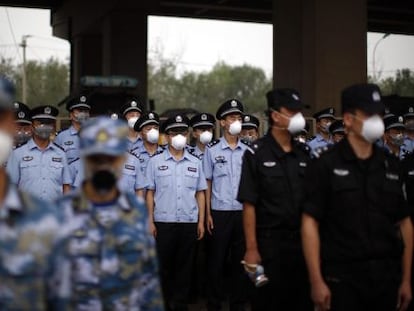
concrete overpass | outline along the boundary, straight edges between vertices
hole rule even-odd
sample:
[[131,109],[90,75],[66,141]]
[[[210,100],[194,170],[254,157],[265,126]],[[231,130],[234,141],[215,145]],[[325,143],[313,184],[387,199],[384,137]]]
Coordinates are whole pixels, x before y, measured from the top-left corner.
[[[71,92],[80,91],[80,77],[88,75],[126,75],[138,79],[137,93],[146,98],[147,86],[147,15],[158,15],[270,23],[274,24],[274,86],[298,88],[312,112],[328,105],[339,106],[339,93],[342,88],[350,83],[366,81],[367,76],[366,37],[367,31],[396,33],[414,35],[414,1],[386,0],[205,0],[45,0],[0,0],[0,5],[45,8],[51,9],[51,23],[54,35],[68,40],[71,44]],[[205,40],[209,39],[207,34],[203,33]]]

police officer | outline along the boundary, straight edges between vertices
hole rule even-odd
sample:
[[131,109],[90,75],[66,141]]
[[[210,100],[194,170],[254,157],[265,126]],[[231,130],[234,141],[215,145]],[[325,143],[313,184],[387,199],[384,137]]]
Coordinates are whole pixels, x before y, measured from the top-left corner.
[[134,152],[143,145],[142,139],[139,134],[139,133],[134,130],[134,125],[139,119],[143,111],[143,107],[140,101],[136,98],[130,98],[124,103],[120,109],[120,114],[125,118],[128,123],[129,129],[128,136],[129,142],[127,150]]
[[71,303],[75,310],[163,310],[160,286],[158,276],[155,247],[147,227],[148,214],[143,201],[138,201],[134,194],[121,192],[116,184],[123,166],[128,142],[127,137],[128,128],[125,122],[105,117],[99,117],[83,124],[79,134],[80,150],[84,165],[85,180],[79,192],[74,192],[57,200],[58,207],[65,212],[65,222],[70,224],[68,255],[72,272],[71,285],[73,291]]
[[384,136],[384,148],[389,154],[393,155],[399,159],[403,159],[406,155],[408,153],[404,145],[404,133],[405,129],[403,117],[401,116],[392,116],[385,119],[384,120],[385,131]]
[[409,107],[405,114],[404,115],[405,134],[404,145],[405,149],[410,153],[414,151],[414,107]]
[[5,310],[69,310],[68,302],[70,291],[67,285],[69,281],[68,265],[62,257],[64,248],[61,231],[62,220],[55,206],[20,191],[10,180],[3,165],[7,159],[12,149],[15,122],[12,98],[13,85],[3,77],[0,77],[0,233],[0,309]]
[[14,137],[14,148],[17,148],[26,143],[32,136],[31,116],[31,112],[30,108],[23,103],[18,101],[14,102],[15,117],[15,121],[16,125]]
[[384,133],[384,126],[380,115],[384,111],[379,88],[373,84],[356,84],[343,90],[341,98],[343,118],[347,136],[310,165],[306,178],[305,200],[302,227],[303,246],[311,284],[311,296],[318,310],[405,310],[411,299],[411,285],[410,287],[413,231],[403,193],[399,162],[395,157],[389,156],[373,143]]
[[71,122],[71,126],[67,129],[60,132],[56,137],[54,142],[64,149],[69,163],[79,158],[79,138],[78,133],[80,129],[82,123],[86,121],[89,117],[91,108],[87,101],[87,98],[84,94],[71,100],[66,104],[66,108],[69,113]]
[[315,137],[308,142],[308,145],[311,149],[314,153],[317,149],[325,147],[331,143],[329,131],[329,127],[335,120],[335,108],[329,107],[314,114],[313,117],[316,121],[316,125],[317,133]]
[[342,140],[344,138],[345,132],[343,122],[342,120],[335,120],[329,127],[329,131],[331,138],[332,143],[335,144]]
[[240,136],[241,139],[245,142],[250,145],[252,142],[259,138],[259,132],[260,122],[258,118],[253,115],[245,114],[243,117],[242,126],[242,130]]
[[192,129],[192,135],[195,140],[195,146],[189,148],[189,151],[201,159],[202,159],[206,146],[212,141],[215,124],[216,121],[214,116],[208,113],[201,113],[193,116],[190,121],[190,125]]
[[62,148],[50,140],[51,135],[55,132],[56,118],[58,111],[54,106],[40,106],[32,109],[32,116],[33,138],[20,147],[14,150],[7,164],[7,168],[12,183],[16,185],[21,189],[39,197],[45,200],[53,200],[70,190],[71,178],[65,153]]
[[301,131],[293,136],[293,138],[294,140],[299,142],[303,144],[307,144],[306,143],[308,139],[308,137],[310,126],[310,125],[307,121],[305,125],[305,126]]
[[223,283],[224,266],[228,253],[231,257],[231,267],[230,310],[244,310],[247,297],[245,291],[247,280],[240,262],[244,252],[244,246],[242,220],[242,204],[236,200],[240,178],[243,152],[249,147],[238,138],[242,127],[243,104],[238,99],[231,99],[224,102],[217,110],[216,117],[219,121],[224,135],[218,140],[214,141],[207,146],[203,159],[203,167],[208,186],[206,194],[206,205],[207,229],[210,235],[208,243],[207,258],[208,265],[207,269],[208,281],[208,310],[220,310],[223,293],[222,283]]
[[135,150],[134,149],[134,154],[136,154],[139,160],[140,169],[137,173],[137,180],[138,194],[142,196],[144,195],[145,181],[145,174],[147,165],[150,157],[164,150],[158,143],[159,139],[159,117],[157,113],[153,112],[148,112],[143,114],[137,122],[136,122],[134,127],[135,131],[139,133],[142,139],[142,145]]
[[293,135],[301,131],[305,125],[305,120],[301,112],[303,105],[297,91],[292,89],[276,89],[267,93],[269,113],[269,132],[262,138],[254,142],[244,155],[242,172],[239,189],[238,200],[243,203],[243,219],[246,244],[246,251],[244,255],[244,262],[249,265],[263,264],[264,272],[269,279],[269,283],[257,289],[252,305],[252,310],[296,310],[300,311],[313,310],[313,306],[309,297],[309,286],[307,280],[306,268],[301,247],[300,229],[301,211],[303,201],[304,173],[309,161],[309,147],[292,139]]
[[201,240],[204,236],[205,192],[207,187],[200,160],[185,149],[189,125],[189,119],[182,115],[177,115],[166,120],[163,124],[163,132],[167,134],[168,146],[164,151],[155,155],[149,160],[146,172],[147,186],[147,206],[149,210],[150,227],[153,234],[156,238],[158,253],[160,258],[162,286],[167,308],[171,310],[188,310],[188,301],[191,284],[191,274],[193,262],[193,257],[197,239]]

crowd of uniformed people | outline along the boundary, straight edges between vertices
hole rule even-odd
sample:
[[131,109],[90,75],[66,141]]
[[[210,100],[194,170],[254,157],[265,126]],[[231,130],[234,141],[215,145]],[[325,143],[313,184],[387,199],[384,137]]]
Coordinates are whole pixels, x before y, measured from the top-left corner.
[[[50,106],[40,106],[30,109],[23,103],[14,101],[14,87],[7,78],[1,77],[0,85],[0,310],[188,310],[192,296],[202,295],[206,310],[223,310],[225,302],[230,310],[349,310],[408,310],[411,300],[411,270],[413,247],[412,210],[414,202],[414,107],[410,107],[402,117],[385,110],[378,87],[372,84],[358,84],[347,87],[341,92],[341,114],[335,115],[335,108],[329,107],[313,115],[316,125],[316,135],[310,139],[310,127],[302,112],[304,105],[297,90],[278,88],[267,93],[268,132],[259,138],[261,126],[258,117],[246,113],[242,102],[234,97],[219,105],[216,114],[200,113],[189,118],[183,114],[177,114],[162,122],[155,111],[146,111],[138,98],[129,98],[116,115],[90,117],[91,108],[87,96],[79,96],[66,103],[72,126],[56,134],[57,108]],[[213,139],[218,127],[222,137]]]

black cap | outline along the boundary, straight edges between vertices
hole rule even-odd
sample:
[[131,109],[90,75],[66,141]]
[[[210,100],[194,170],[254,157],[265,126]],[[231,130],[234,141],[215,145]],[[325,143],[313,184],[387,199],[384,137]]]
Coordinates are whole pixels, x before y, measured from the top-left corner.
[[324,109],[314,114],[313,117],[314,119],[319,120],[323,118],[330,118],[334,119],[335,117],[335,109],[333,107],[329,107],[329,108]]
[[242,102],[236,99],[230,99],[226,101],[225,101],[218,109],[216,113],[216,118],[219,120],[223,119],[226,115],[238,113],[239,114],[243,114],[244,108]]
[[378,86],[374,84],[356,84],[346,88],[342,92],[341,97],[342,113],[350,111],[354,109],[358,109],[363,111],[368,114],[382,114],[385,108],[383,103],[381,99],[381,94],[380,90]]
[[404,113],[404,118],[414,118],[414,107],[412,106],[410,106],[406,111],[405,115]]
[[189,124],[194,129],[200,127],[214,127],[216,121],[214,116],[212,114],[206,113],[199,113],[201,114],[197,114],[192,117]]
[[187,130],[189,127],[189,118],[184,115],[179,114],[177,115],[169,118],[165,121],[163,123],[161,128],[162,132],[166,133],[170,130],[175,129],[180,129]]
[[329,130],[330,134],[340,133],[344,133],[345,132],[344,125],[342,120],[336,120],[329,126]]
[[247,114],[243,116],[242,121],[242,129],[253,128],[258,129],[260,125],[260,122],[258,118],[253,115],[251,115]]
[[121,113],[124,117],[128,112],[133,111],[137,111],[141,113],[142,113],[143,109],[143,107],[142,103],[135,98],[131,98],[133,99],[129,99],[121,106],[120,111],[120,115]]
[[32,120],[39,119],[50,119],[55,120],[59,113],[59,110],[56,108],[52,106],[48,105],[42,105],[44,106],[39,106],[32,109],[31,114],[32,112]]
[[149,125],[159,125],[159,116],[157,113],[153,112],[147,112],[141,116],[135,124],[134,126],[134,130],[138,132],[140,132],[144,126]]
[[272,90],[266,93],[268,108],[278,110],[281,106],[291,110],[298,110],[303,108],[303,104],[301,100],[299,92],[297,90],[288,88],[280,88]]
[[73,98],[67,102],[66,106],[66,110],[68,111],[72,111],[73,109],[78,108],[91,109],[91,107],[88,103],[88,99],[85,95],[81,95],[74,98]]
[[29,107],[23,103],[21,102],[14,102],[15,116],[16,120],[15,121],[19,123],[24,123],[31,124],[31,111]]
[[396,128],[405,129],[404,120],[402,116],[398,116],[394,115],[392,116],[387,117],[389,118],[384,119],[384,124],[385,130],[390,130],[388,129]]

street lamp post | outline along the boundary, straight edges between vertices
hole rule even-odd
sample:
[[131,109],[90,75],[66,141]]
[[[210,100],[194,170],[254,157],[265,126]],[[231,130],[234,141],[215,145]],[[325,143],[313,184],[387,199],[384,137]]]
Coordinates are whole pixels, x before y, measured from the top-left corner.
[[22,74],[22,99],[23,103],[27,104],[27,85],[26,66],[26,55],[27,39],[32,36],[28,35],[25,35],[22,37],[22,41],[20,45],[22,47],[23,51],[23,55]]
[[380,42],[384,40],[386,38],[392,34],[388,33],[385,33],[376,43],[373,50],[372,63],[373,76],[373,80],[375,83],[377,79],[375,63],[376,50]]

